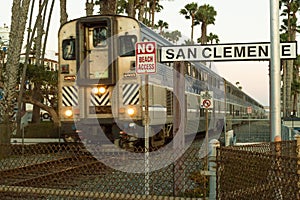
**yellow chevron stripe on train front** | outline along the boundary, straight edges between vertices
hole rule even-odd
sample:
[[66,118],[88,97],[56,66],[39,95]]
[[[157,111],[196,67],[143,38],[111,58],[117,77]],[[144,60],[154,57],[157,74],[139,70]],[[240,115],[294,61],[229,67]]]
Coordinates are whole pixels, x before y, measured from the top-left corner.
[[111,105],[110,96],[110,92],[108,90],[103,94],[97,94],[91,93],[90,105],[93,106],[107,106]]

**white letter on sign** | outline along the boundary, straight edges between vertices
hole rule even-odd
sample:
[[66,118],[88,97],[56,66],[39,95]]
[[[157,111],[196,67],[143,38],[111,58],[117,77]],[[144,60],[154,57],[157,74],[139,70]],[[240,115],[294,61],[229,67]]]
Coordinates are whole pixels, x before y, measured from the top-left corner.
[[138,44],[137,47],[137,52],[138,54],[145,53],[143,54],[147,53],[145,54],[149,53],[153,53],[155,51],[155,47],[154,44],[150,43],[146,43],[148,44]]

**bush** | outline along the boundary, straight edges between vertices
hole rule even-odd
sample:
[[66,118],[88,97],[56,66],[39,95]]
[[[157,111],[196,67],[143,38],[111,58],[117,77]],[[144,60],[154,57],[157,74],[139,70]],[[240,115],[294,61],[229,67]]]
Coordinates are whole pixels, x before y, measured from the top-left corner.
[[[41,122],[43,123],[35,124],[30,124],[24,128],[24,134],[25,138],[58,138],[59,136],[58,126],[56,128],[53,122]],[[12,136],[14,138],[18,138],[22,137],[22,132],[21,130],[21,134]]]

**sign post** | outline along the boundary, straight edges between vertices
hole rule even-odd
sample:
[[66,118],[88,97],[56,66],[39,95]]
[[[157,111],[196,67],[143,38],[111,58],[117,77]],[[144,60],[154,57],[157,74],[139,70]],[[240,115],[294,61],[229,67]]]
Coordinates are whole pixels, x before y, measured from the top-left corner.
[[149,166],[149,137],[150,133],[149,118],[149,80],[148,74],[151,74],[156,73],[156,42],[150,41],[148,42],[137,42],[135,46],[136,56],[136,65],[135,69],[137,74],[144,74],[145,78],[145,195],[149,195],[150,190],[150,186],[149,181],[150,181],[149,172],[150,171]]
[[248,125],[249,123],[248,129],[248,133],[249,141],[251,137],[250,132],[250,126],[251,128],[250,123],[250,118],[252,111],[252,107],[250,106],[247,107],[248,121]]
[[213,92],[211,91],[204,91],[200,93],[200,96],[201,106],[204,107],[205,111],[206,119],[206,134],[205,138],[206,144],[206,150],[205,155],[207,155],[207,157],[205,165],[205,170],[208,171],[208,110],[213,108]]

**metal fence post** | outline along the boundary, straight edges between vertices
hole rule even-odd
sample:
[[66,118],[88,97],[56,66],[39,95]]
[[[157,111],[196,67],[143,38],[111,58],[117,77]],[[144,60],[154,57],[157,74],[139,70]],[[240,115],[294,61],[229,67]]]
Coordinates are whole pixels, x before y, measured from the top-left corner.
[[217,164],[216,163],[216,159],[217,147],[220,147],[220,142],[216,139],[212,139],[209,143],[209,150],[210,148],[209,155],[209,170],[210,174],[209,187],[209,200],[215,200],[216,198],[216,168]]
[[234,130],[228,130],[225,134],[225,146],[232,146],[233,142],[233,140]]

